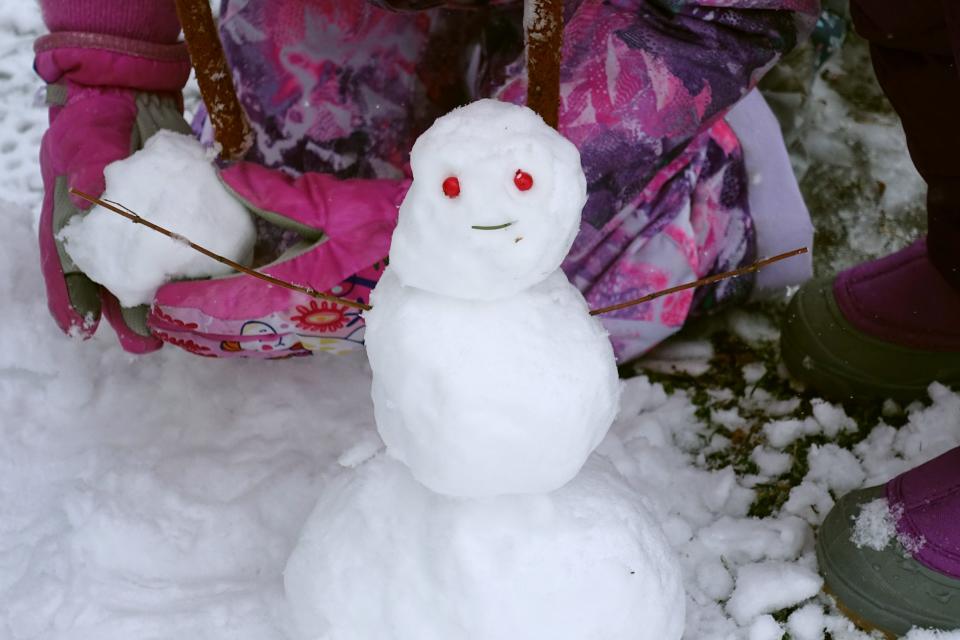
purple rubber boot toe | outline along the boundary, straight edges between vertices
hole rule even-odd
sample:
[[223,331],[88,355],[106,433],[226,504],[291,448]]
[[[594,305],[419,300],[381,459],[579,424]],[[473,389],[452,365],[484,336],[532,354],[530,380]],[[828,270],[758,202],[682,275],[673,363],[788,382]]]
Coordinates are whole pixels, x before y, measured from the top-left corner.
[[960,446],[890,481],[886,487],[887,500],[896,514],[902,512],[896,526],[901,538],[916,546],[912,554],[919,563],[938,572],[960,580]]

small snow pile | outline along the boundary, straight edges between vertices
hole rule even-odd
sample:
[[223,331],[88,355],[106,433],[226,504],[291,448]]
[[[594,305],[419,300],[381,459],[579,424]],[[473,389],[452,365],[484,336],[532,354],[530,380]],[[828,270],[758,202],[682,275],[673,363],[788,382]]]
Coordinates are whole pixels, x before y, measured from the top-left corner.
[[808,456],[809,470],[805,480],[810,480],[818,483],[830,490],[843,494],[863,486],[866,476],[859,462],[853,453],[832,443],[821,445],[811,445]]
[[793,457],[789,454],[758,445],[751,454],[751,459],[757,466],[761,474],[770,477],[775,477],[787,472],[793,464]]
[[501,640],[509,638],[528,640],[678,640],[682,634],[685,604],[679,569],[652,515],[609,463],[595,455],[573,481],[555,493],[470,500],[443,497],[421,486],[404,466],[382,455],[351,472],[345,472],[328,484],[285,569],[285,585],[300,637],[360,640],[462,640]]
[[902,513],[902,506],[899,505],[899,513],[894,513],[888,502],[885,498],[879,498],[863,505],[855,520],[851,540],[859,548],[866,547],[878,551],[882,551],[897,536],[896,523]]
[[772,421],[764,426],[764,432],[770,445],[779,448],[785,447],[801,437],[807,435],[811,435],[819,431],[819,424],[812,418],[809,417],[802,420],[794,418],[789,418]]
[[771,613],[811,598],[817,594],[822,586],[823,580],[814,570],[794,563],[769,561],[742,566],[737,573],[735,588],[726,605],[727,610],[741,625],[761,614]]
[[825,617],[823,608],[816,604],[808,604],[790,613],[787,622],[787,628],[793,640],[824,640]]
[[[202,146],[192,136],[161,130],[149,139],[143,148],[128,158],[108,165],[104,172],[106,188],[103,198],[121,204],[144,218],[217,253],[241,263],[249,261],[255,239],[255,229],[249,213],[223,187]],[[60,234],[67,252],[80,269],[93,280],[105,286],[127,307],[151,303],[157,288],[175,278],[196,278],[230,273],[230,268],[188,247],[184,242],[167,237],[123,218],[117,214],[98,206],[85,215],[74,217]]]
[[783,629],[772,615],[766,614],[755,619],[748,629],[747,640],[780,640],[783,636]]

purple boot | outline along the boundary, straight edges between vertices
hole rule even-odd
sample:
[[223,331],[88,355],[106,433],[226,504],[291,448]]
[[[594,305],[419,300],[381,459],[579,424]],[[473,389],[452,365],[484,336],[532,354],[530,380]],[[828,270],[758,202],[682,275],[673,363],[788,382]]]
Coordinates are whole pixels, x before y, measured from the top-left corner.
[[842,497],[828,515],[818,533],[817,554],[826,589],[834,596],[839,607],[862,628],[884,632],[888,637],[904,635],[913,627],[950,630],[960,628],[960,448],[956,448],[890,481],[887,485],[853,492]]
[[851,398],[892,398],[899,401],[909,401],[923,396],[933,380],[960,389],[960,294],[929,260],[925,238],[900,251],[842,272],[834,280],[815,280],[803,286],[790,303],[781,333],[781,348],[784,361],[791,374],[826,397],[839,400]]

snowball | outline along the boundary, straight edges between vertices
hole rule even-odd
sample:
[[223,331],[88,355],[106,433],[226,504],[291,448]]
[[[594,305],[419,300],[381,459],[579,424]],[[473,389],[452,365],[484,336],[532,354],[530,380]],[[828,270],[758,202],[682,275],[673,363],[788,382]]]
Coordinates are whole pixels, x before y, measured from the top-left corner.
[[419,480],[437,492],[460,496],[480,496],[553,491],[571,479],[604,436],[617,413],[620,384],[610,341],[600,322],[588,315],[586,302],[560,271],[526,292],[493,302],[460,300],[401,285],[390,266],[372,295],[373,310],[367,313],[366,345],[373,373],[372,394],[378,428],[390,454],[407,464]]
[[842,431],[855,431],[857,427],[855,421],[848,417],[841,405],[834,405],[819,399],[814,399],[811,404],[814,417],[821,426],[825,435],[830,438],[834,438]]
[[810,469],[804,479],[820,483],[830,489],[842,493],[846,493],[863,485],[866,475],[859,461],[851,452],[831,443],[822,446],[812,445],[809,451],[808,460]]
[[742,368],[743,377],[746,383],[751,385],[759,382],[767,372],[766,366],[762,363],[758,362],[754,362],[744,365]]
[[529,640],[678,640],[683,632],[685,601],[677,562],[650,514],[607,462],[595,456],[576,479],[555,494],[464,500],[435,495],[417,482],[405,467],[385,456],[380,456],[353,471],[344,472],[326,487],[283,574],[287,596],[300,638],[342,640],[499,640],[510,638]]
[[798,604],[816,595],[822,585],[822,578],[813,571],[801,565],[774,561],[770,561],[740,567],[737,573],[734,591],[726,605],[728,611],[740,624],[744,624],[759,615],[772,612]]
[[793,487],[786,502],[783,506],[783,511],[790,514],[798,515],[812,524],[819,525],[833,507],[835,502],[830,492],[823,484],[804,479],[800,484]]
[[[190,136],[161,130],[150,138],[142,149],[126,159],[111,163],[104,171],[106,189],[103,198],[122,204],[142,217],[232,260],[243,263],[250,259],[255,239],[255,228],[249,212],[224,189],[201,144]],[[92,279],[106,287],[127,307],[151,303],[157,288],[174,278],[197,278],[230,273],[230,268],[192,249],[181,240],[171,239],[97,205],[87,214],[74,217],[60,233],[66,251],[80,269]]]
[[[398,225],[393,236],[390,254],[391,265],[402,284],[458,298],[488,300],[510,296],[546,278],[560,266],[579,229],[581,210],[586,201],[586,184],[577,148],[526,107],[485,99],[445,114],[417,139],[410,156],[413,182],[400,208]],[[529,190],[520,190],[514,179],[519,170],[533,178]],[[452,198],[444,193],[444,182],[452,177],[458,181],[459,194]]]
[[792,640],[823,640],[825,624],[823,608],[819,605],[811,603],[800,608],[790,614],[787,621],[787,627]]
[[715,600],[723,600],[727,598],[732,591],[734,583],[729,571],[721,561],[717,560],[710,560],[703,563],[696,568],[696,577],[697,585],[711,598]]
[[724,517],[701,529],[698,533],[698,537],[705,547],[727,560],[739,563],[767,559],[791,560],[797,558],[806,547],[812,546],[812,534],[808,525],[801,519],[791,516],[785,516],[780,518],[744,519]]
[[819,424],[811,418],[807,418],[803,420],[795,419],[784,419],[772,421],[763,426],[763,431],[770,445],[777,448],[785,447],[804,435],[810,435],[819,431]]
[[749,629],[748,634],[748,640],[780,640],[783,636],[783,630],[779,623],[770,615],[763,615],[754,620]]
[[772,477],[778,476],[787,472],[792,466],[793,462],[793,458],[790,454],[781,452],[770,448],[759,445],[754,448],[751,454],[750,458],[757,466],[761,474]]

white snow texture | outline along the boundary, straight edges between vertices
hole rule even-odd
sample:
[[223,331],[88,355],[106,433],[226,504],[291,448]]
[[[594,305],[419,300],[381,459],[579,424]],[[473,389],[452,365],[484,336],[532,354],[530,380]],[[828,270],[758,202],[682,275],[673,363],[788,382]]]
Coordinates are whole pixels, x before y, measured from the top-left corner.
[[[121,204],[144,218],[232,260],[243,263],[251,257],[255,235],[251,214],[223,188],[203,147],[191,136],[162,130],[151,137],[141,150],[127,158],[108,165],[104,173],[106,188],[103,198]],[[100,206],[95,206],[88,214],[74,217],[61,232],[66,251],[82,271],[112,292],[125,307],[152,303],[155,292],[163,284],[175,278],[196,278],[231,273],[231,268],[200,253],[181,242],[134,223]]]
[[285,586],[300,636],[306,640],[502,640],[510,637],[527,640],[678,640],[682,634],[685,605],[678,564],[651,514],[608,461],[595,456],[572,482],[553,494],[466,500],[439,496],[420,485],[403,465],[382,455],[353,472],[344,474],[327,486],[285,570]]
[[[391,266],[404,285],[465,299],[491,300],[513,295],[542,280],[559,267],[579,230],[581,210],[586,201],[586,183],[577,149],[528,108],[492,100],[480,100],[441,116],[416,142],[411,152],[412,185],[402,204],[390,251]],[[455,197],[446,196],[441,185],[451,176],[458,179],[461,192]],[[517,170],[526,172],[532,179],[532,187],[523,192],[513,181]]]
[[527,292],[493,302],[459,300],[400,285],[389,269],[372,294],[373,311],[367,313],[366,345],[373,373],[372,394],[378,428],[390,454],[407,464],[418,479],[436,492],[458,496],[483,496],[551,491],[570,481],[605,434],[617,412],[620,385],[609,340],[600,323],[588,315],[585,301],[560,271]]

